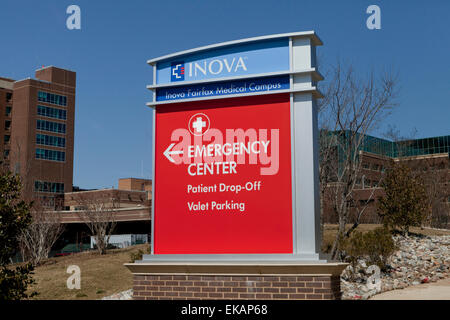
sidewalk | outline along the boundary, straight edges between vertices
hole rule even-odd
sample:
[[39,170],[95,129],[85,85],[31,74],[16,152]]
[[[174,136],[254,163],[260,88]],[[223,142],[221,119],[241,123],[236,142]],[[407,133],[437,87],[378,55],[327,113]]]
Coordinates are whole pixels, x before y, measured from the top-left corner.
[[450,277],[433,283],[423,284],[408,287],[404,289],[395,290],[386,292],[373,296],[368,300],[450,300]]

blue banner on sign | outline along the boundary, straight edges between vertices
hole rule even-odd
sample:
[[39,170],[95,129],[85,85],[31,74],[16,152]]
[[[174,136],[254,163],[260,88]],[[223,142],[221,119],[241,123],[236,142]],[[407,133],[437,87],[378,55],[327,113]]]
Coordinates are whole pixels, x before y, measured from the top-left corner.
[[156,83],[161,84],[186,81],[194,81],[223,78],[265,73],[289,71],[289,41],[287,37],[280,39],[270,40],[247,44],[240,44],[223,48],[213,49],[204,52],[191,54],[160,62],[157,63],[156,72]]
[[269,77],[230,81],[176,87],[157,89],[156,92],[156,101],[164,101],[212,97],[217,96],[243,94],[271,91],[287,90],[290,89],[289,75],[285,75],[281,76]]

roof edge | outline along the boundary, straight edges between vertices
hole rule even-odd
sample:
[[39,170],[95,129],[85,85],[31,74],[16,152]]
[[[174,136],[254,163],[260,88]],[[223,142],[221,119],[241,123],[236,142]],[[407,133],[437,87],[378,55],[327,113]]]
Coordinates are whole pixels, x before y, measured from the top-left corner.
[[157,62],[169,59],[188,54],[195,53],[212,49],[244,43],[247,43],[260,41],[280,38],[289,37],[310,37],[313,41],[314,45],[318,46],[323,44],[322,40],[318,37],[314,30],[309,31],[295,32],[288,33],[268,35],[235,40],[213,44],[181,51],[165,55],[155,58],[146,61],[148,64],[153,66]]

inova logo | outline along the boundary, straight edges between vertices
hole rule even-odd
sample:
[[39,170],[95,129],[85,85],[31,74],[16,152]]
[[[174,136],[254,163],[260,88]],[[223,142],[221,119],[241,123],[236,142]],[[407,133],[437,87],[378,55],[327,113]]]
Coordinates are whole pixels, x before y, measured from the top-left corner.
[[180,61],[182,62],[175,62],[171,63],[171,80],[172,82],[177,81],[184,81],[185,77],[185,73],[184,62]]
[[242,56],[237,57],[227,58],[218,58],[210,60],[197,61],[188,63],[180,62],[173,62],[171,65],[171,82],[185,80],[185,74],[186,76],[186,80],[195,80],[210,77],[224,76],[224,77],[232,75],[240,71],[247,71],[245,60]]

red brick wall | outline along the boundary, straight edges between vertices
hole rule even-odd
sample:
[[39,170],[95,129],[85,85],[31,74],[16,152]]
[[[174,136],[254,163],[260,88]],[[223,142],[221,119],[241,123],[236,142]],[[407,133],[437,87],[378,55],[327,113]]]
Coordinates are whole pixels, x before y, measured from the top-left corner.
[[304,276],[292,275],[260,276],[256,275],[240,276],[190,275],[134,275],[134,280],[133,287],[135,300],[209,299],[258,299],[271,300],[275,299],[298,300],[312,299],[316,300],[333,299],[339,299],[341,298],[339,277],[325,276]]
[[[71,192],[73,183],[74,124],[75,118],[75,87],[76,73],[54,67],[50,67],[36,71],[36,77],[49,81],[57,80],[50,83],[32,79],[21,80],[14,83],[11,134],[11,142],[10,167],[13,172],[18,168],[23,179],[23,192],[27,198],[33,198],[34,194],[34,184],[36,180],[63,183],[65,192]],[[66,133],[44,133],[54,136],[65,137],[66,143],[65,149],[45,145],[45,149],[64,151],[66,155],[65,162],[59,162],[36,159],[35,155],[37,130],[36,125],[36,119],[44,119],[55,122],[66,124]],[[59,109],[67,110],[67,120],[47,119],[37,114],[37,105],[46,105]],[[45,103],[38,101],[38,94],[40,90],[47,92],[63,95],[67,97],[67,106],[63,107]],[[41,193],[52,198],[53,193]]]

